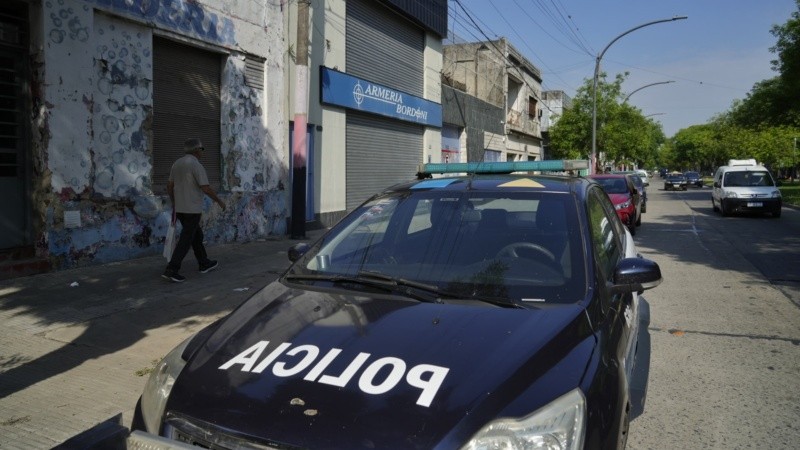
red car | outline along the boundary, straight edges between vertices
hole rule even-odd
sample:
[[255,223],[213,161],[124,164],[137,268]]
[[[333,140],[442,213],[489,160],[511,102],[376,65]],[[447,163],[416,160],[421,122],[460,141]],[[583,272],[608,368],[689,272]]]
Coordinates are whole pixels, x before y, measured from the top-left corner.
[[620,219],[628,228],[631,235],[635,235],[637,226],[641,225],[641,218],[642,198],[632,181],[626,174],[596,174],[589,177],[599,183],[608,195],[613,204]]

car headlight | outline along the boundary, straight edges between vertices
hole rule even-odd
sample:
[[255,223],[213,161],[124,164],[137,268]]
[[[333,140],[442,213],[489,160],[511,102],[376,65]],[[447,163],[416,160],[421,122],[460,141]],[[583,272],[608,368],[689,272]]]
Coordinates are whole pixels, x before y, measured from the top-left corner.
[[738,198],[738,196],[736,193],[736,192],[729,191],[725,193],[725,197],[728,198]]
[[779,190],[773,190],[771,194],[772,198],[781,198],[781,194]]
[[190,337],[167,354],[157,365],[151,374],[145,386],[141,399],[141,411],[146,428],[149,433],[158,434],[164,410],[172,388],[178,376],[186,364],[181,355],[192,338]]
[[625,201],[625,202],[615,205],[615,209],[618,210],[629,208],[631,205],[632,204],[630,200]]
[[520,419],[510,418],[498,419],[487,424],[479,432],[475,434],[461,450],[516,449],[542,449],[577,450],[583,447],[586,412],[585,397],[579,389],[574,389],[528,416]]

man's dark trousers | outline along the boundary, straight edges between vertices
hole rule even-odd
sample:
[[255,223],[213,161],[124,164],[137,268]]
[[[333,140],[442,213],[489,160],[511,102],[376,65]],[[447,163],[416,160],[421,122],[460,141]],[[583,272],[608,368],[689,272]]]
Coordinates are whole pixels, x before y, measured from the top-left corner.
[[200,224],[201,214],[177,213],[176,217],[183,227],[178,241],[167,268],[167,270],[173,273],[178,273],[180,269],[182,261],[191,247],[200,266],[208,262],[206,250],[203,244],[204,237]]

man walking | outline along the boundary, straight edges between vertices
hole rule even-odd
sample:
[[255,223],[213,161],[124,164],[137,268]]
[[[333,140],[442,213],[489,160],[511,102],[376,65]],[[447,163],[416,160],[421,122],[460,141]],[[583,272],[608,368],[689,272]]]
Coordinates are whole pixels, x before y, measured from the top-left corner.
[[227,208],[210,186],[206,172],[200,161],[204,148],[200,139],[193,138],[185,140],[184,147],[185,155],[179,159],[172,165],[167,186],[168,193],[178,220],[182,226],[180,237],[174,250],[172,256],[162,277],[173,282],[185,282],[185,277],[179,274],[182,261],[191,247],[198,262],[200,273],[206,273],[218,267],[218,262],[208,258],[203,242],[204,238],[200,224],[204,195],[207,195],[224,210]]

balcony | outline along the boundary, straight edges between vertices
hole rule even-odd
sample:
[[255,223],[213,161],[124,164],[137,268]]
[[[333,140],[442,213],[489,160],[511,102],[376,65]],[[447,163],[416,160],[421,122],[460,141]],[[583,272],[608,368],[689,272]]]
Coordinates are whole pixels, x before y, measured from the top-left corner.
[[507,119],[506,121],[509,131],[513,131],[541,138],[540,124],[538,120],[530,116],[525,112],[514,110],[508,110],[506,115]]

